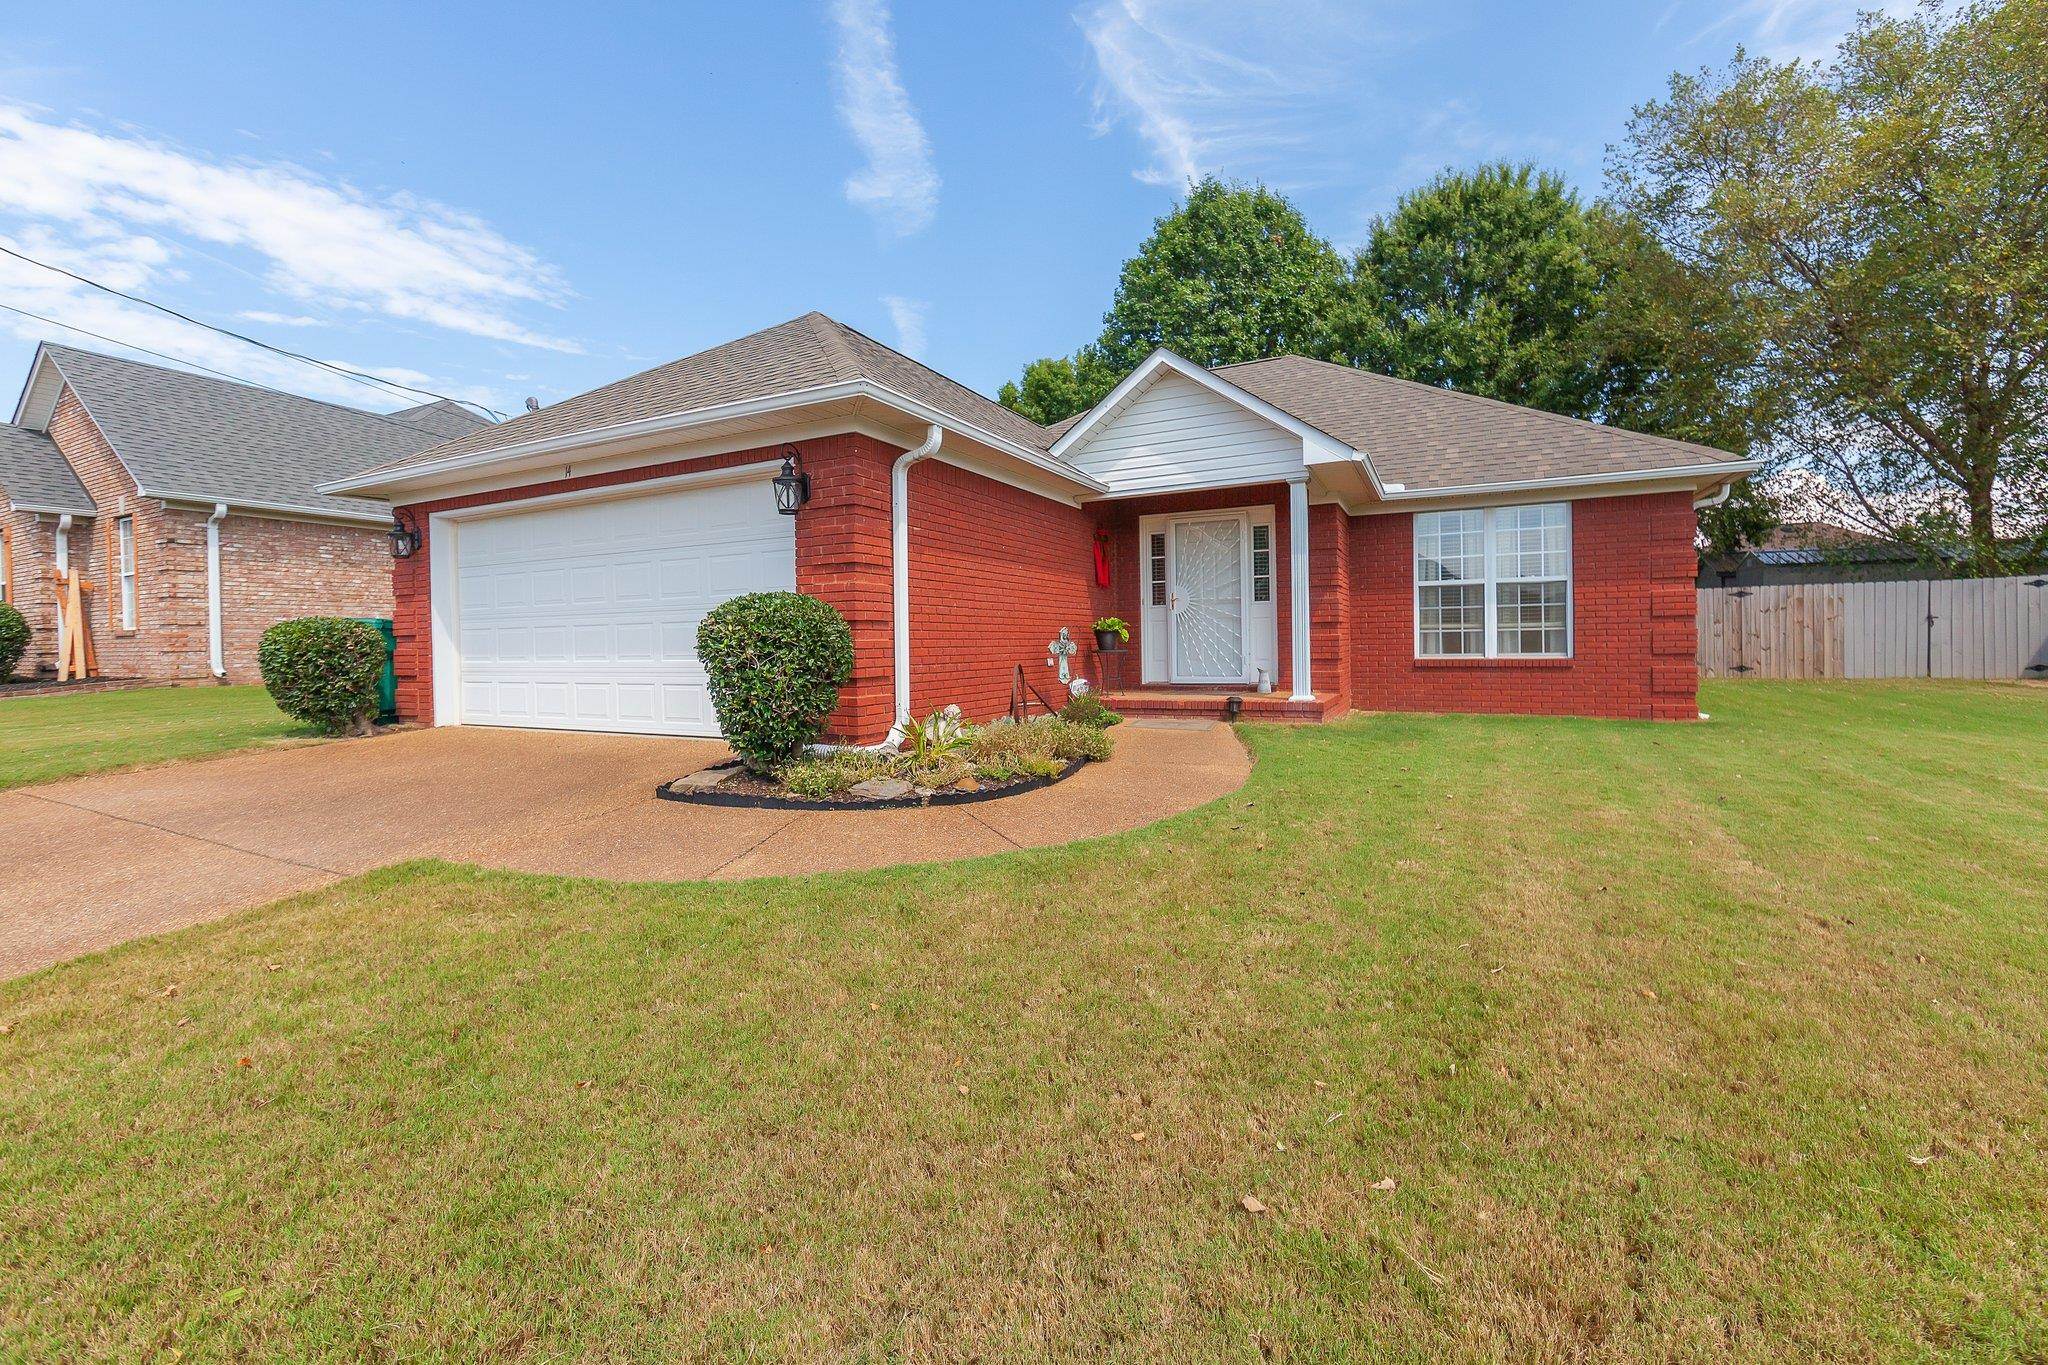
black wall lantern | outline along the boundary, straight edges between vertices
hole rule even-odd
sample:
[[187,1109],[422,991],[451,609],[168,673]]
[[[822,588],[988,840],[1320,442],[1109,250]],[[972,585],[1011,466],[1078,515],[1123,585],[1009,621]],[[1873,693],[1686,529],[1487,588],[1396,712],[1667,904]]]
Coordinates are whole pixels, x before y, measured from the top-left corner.
[[794,516],[810,498],[809,476],[799,470],[800,453],[794,445],[786,445],[783,449],[783,462],[781,471],[772,481],[777,509],[780,514]]
[[404,509],[397,509],[394,513],[394,521],[388,533],[392,556],[396,559],[410,558],[419,549],[420,539],[417,522],[411,513]]

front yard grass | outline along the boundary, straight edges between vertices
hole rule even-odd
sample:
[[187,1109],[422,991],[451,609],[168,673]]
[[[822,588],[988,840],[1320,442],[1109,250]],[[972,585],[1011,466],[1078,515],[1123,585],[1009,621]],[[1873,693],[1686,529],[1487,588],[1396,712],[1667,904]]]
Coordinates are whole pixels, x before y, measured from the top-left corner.
[[1258,764],[1241,793],[1170,822],[1106,841],[934,868],[726,885],[624,886],[414,863],[0,987],[0,1356],[24,1359],[780,1359],[2039,1360],[2048,1354],[2048,691],[1985,685],[1732,683],[1707,688],[1700,727],[1517,718],[1367,717],[1324,728],[1246,728]]
[[114,769],[208,755],[284,738],[312,737],[316,731],[280,713],[262,686],[167,687],[0,700],[0,790]]

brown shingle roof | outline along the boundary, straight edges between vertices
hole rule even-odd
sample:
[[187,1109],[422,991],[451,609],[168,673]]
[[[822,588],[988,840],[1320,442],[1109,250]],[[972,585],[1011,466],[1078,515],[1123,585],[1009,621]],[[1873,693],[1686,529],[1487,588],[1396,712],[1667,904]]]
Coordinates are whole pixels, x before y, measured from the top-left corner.
[[1737,455],[1695,444],[1647,435],[1303,357],[1285,356],[1216,368],[1216,375],[1363,453],[1383,482],[1404,485],[1408,492],[1490,483],[1612,474],[1740,461]]
[[[816,311],[489,427],[470,432],[422,453],[433,459],[472,454],[677,413],[859,379],[883,385],[957,420],[1040,452],[1050,443],[1043,429],[978,393]],[[380,468],[415,463],[409,458]]]

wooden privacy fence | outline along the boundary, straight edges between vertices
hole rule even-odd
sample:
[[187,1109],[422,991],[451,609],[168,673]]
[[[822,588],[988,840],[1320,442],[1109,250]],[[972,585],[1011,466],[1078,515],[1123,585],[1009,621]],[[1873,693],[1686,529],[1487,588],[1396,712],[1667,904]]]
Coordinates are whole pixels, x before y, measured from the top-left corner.
[[1702,676],[1795,679],[1917,677],[2003,679],[2048,677],[2048,574],[2012,578],[1883,582],[1832,582],[1698,590],[1698,657]]

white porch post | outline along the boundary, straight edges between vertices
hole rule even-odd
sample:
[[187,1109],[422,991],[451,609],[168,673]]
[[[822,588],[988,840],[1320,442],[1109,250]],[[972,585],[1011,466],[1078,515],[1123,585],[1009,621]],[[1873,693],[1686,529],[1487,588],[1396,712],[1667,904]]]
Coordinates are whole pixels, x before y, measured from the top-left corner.
[[1292,672],[1293,688],[1291,700],[1304,701],[1313,699],[1310,672],[1311,649],[1307,478],[1305,474],[1289,483],[1289,504]]

